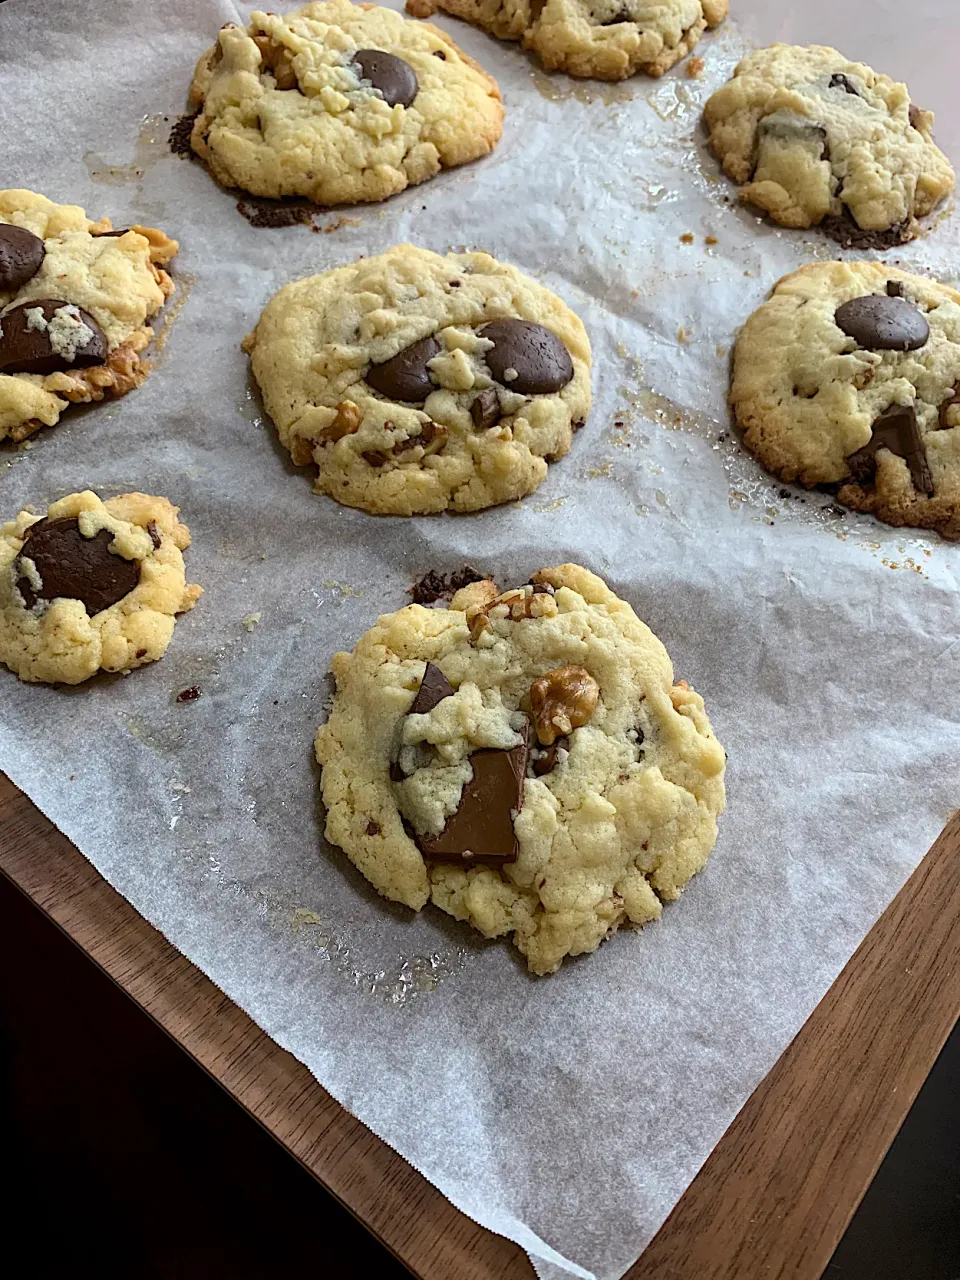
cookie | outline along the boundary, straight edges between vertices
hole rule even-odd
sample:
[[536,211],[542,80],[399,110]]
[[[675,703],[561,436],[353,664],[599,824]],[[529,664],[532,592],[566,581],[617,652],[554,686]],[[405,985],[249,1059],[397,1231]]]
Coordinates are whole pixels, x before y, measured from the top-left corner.
[[316,735],[328,840],[340,847],[381,894],[418,911],[429,901],[491,938],[511,934],[535,974],[555,971],[566,956],[592,951],[620,927],[654,921],[709,858],[724,802],[725,753],[713,735],[701,697],[683,681],[675,682],[669,657],[660,641],[596,575],[569,563],[535,573],[529,585],[502,593],[488,580],[460,589],[446,608],[427,609],[415,604],[379,618],[351,652],[336,654],[332,663],[337,689],[329,718]]
[[228,24],[220,30],[217,45],[200,58],[191,90],[191,103],[201,108],[191,133],[191,146],[221,183],[264,197],[302,196],[324,206],[382,200],[447,169],[489,154],[502,134],[503,107],[497,83],[439,28],[405,21],[399,13],[375,5],[326,0],[281,16],[255,11],[247,28]]
[[743,186],[740,198],[766,211],[778,224],[793,228],[820,227],[847,247],[881,249],[913,239],[921,230],[917,219],[929,214],[954,187],[954,171],[933,140],[934,115],[913,105],[906,87],[828,47],[778,44],[751,54],[737,66],[733,78],[710,97],[703,112],[710,143],[727,174]]
[[533,50],[547,70],[561,70],[573,76],[618,81],[640,72],[658,78],[695,47],[706,29],[716,27],[727,15],[730,0],[576,0],[407,0],[407,11],[418,17],[428,17],[438,8],[463,19],[504,40],[520,41],[524,48]]
[[108,218],[95,223],[78,206],[58,204],[27,190],[4,190],[0,192],[0,438],[21,441],[44,425],[53,426],[70,403],[85,403],[123,395],[143,383],[149,367],[140,356],[154,334],[148,323],[175,289],[164,267],[176,254],[178,243],[156,229],[139,226],[114,231]]
[[472,511],[525,496],[538,487],[550,462],[568,453],[574,428],[583,424],[590,407],[590,346],[582,323],[559,298],[514,268],[481,253],[439,255],[407,244],[379,255],[285,286],[270,300],[244,347],[279,437],[297,465],[317,464],[316,490],[373,513],[405,515],[453,510]]
[[784,278],[744,326],[735,350],[732,404],[746,444],[765,466],[788,482],[839,485],[838,500],[857,511],[870,512],[891,525],[935,529],[948,539],[960,539],[960,293],[944,285],[877,262],[811,264]]
[[192,609],[201,593],[200,586],[186,584],[182,551],[191,544],[188,528],[177,520],[178,510],[165,498],[132,493],[101,501],[94,492],[84,490],[54,502],[42,518],[26,510],[0,528],[0,661],[26,682],[79,684],[100,670],[122,673],[162,657],[171,641],[176,615]]

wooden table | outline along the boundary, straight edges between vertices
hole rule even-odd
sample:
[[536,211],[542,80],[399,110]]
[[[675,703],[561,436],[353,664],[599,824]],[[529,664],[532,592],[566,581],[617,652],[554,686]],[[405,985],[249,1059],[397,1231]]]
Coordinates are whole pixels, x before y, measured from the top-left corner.
[[[632,1280],[817,1280],[960,1013],[960,814],[949,825],[734,1122],[647,1250],[627,1275]],[[421,1280],[530,1280],[535,1273],[518,1246],[473,1224],[400,1157],[335,1102],[300,1063],[273,1043],[253,1022],[131,908],[20,791],[0,774],[0,871],[24,892]]]

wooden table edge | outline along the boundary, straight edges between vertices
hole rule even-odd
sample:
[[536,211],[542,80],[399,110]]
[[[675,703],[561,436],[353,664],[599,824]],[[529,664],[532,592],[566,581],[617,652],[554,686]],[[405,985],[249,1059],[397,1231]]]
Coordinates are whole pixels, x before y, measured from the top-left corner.
[[[960,1013],[960,822],[955,817],[857,951],[815,1011],[736,1118],[645,1253],[627,1273],[630,1280],[817,1280]],[[407,1162],[335,1101],[292,1055],[283,1050],[125,901],[25,795],[0,774],[0,871],[22,891],[210,1075],[421,1280],[531,1280],[533,1269],[519,1246],[479,1226],[459,1211]]]

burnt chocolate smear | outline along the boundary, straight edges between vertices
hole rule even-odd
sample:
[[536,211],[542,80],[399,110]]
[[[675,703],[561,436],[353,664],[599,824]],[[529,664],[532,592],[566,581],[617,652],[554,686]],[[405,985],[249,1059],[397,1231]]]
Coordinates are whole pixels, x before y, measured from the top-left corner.
[[840,216],[831,215],[824,218],[819,225],[822,231],[840,244],[842,248],[851,249],[883,250],[901,245],[911,240],[910,223],[909,218],[884,230],[866,230],[860,227],[848,212]]
[[202,692],[199,686],[191,686],[180,691],[176,696],[175,701],[178,703],[184,703],[194,701],[200,698]]
[[192,149],[190,140],[194,124],[200,114],[200,110],[181,116],[174,124],[168,137],[168,145],[173,154],[191,157],[195,155]]
[[465,566],[461,569],[445,575],[431,570],[408,591],[415,603],[426,606],[434,603],[441,598],[450,597],[457,591],[470,584],[485,580],[485,576],[469,566]]
[[237,211],[254,227],[260,229],[282,228],[298,225],[313,226],[315,217],[325,211],[321,207],[308,201],[299,199],[279,200],[245,198],[237,201]]

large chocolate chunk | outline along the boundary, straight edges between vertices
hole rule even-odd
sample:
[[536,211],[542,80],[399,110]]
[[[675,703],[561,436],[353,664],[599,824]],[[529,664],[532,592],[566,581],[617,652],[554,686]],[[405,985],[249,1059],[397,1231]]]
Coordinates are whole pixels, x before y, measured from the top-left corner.
[[893,405],[883,412],[873,424],[873,434],[869,443],[848,457],[847,462],[854,480],[859,484],[870,483],[875,478],[877,466],[876,456],[881,447],[906,460],[915,488],[930,497],[935,491],[914,406]]
[[572,380],[574,371],[570,354],[560,339],[544,326],[524,320],[510,318],[490,322],[480,329],[480,336],[493,342],[495,346],[486,352],[485,359],[496,381],[510,390],[523,395],[555,393]]
[[437,388],[429,378],[428,362],[440,353],[441,345],[438,339],[431,335],[412,344],[384,363],[373,365],[369,368],[365,379],[369,386],[389,399],[413,403],[422,403]]
[[835,319],[837,326],[855,340],[863,349],[874,350],[910,351],[923,347],[929,339],[929,325],[923,314],[910,302],[904,298],[881,295],[866,295],[843,304],[836,310]]
[[[55,519],[43,519],[29,528],[19,558],[17,587],[28,608],[32,608],[38,598],[49,600],[59,598],[76,599],[82,602],[91,616],[117,603],[138,585],[140,573],[140,563],[110,552],[114,534],[103,528],[90,539],[80,533],[78,517],[63,517]],[[39,590],[33,586],[19,562],[23,558],[30,558],[42,582]]]
[[471,404],[470,413],[474,426],[478,429],[488,429],[498,424],[501,414],[498,395],[493,388],[488,388],[481,391]]
[[22,304],[0,315],[0,373],[9,374],[23,373],[44,374],[89,367],[103,362],[107,353],[106,337],[94,318],[84,310],[61,300],[43,299]]
[[2,223],[0,227],[0,292],[14,292],[34,277],[39,270],[45,256],[44,241],[26,228]]
[[522,745],[510,750],[484,749],[472,753],[469,758],[473,771],[472,779],[464,786],[459,808],[448,820],[442,832],[436,837],[418,837],[418,846],[425,860],[466,864],[483,863],[497,866],[516,860],[519,851],[511,813],[521,809],[528,751],[529,725],[524,728]]
[[452,695],[454,691],[452,687],[438,667],[427,661],[420,687],[409,714],[425,714],[431,711],[445,698]]
[[374,88],[379,91],[389,106],[409,107],[417,95],[419,86],[414,70],[404,59],[378,49],[361,49],[353,56],[353,61],[358,67],[362,78],[370,81]]

